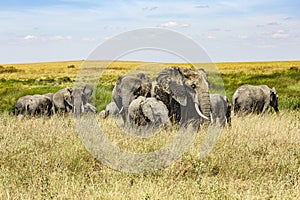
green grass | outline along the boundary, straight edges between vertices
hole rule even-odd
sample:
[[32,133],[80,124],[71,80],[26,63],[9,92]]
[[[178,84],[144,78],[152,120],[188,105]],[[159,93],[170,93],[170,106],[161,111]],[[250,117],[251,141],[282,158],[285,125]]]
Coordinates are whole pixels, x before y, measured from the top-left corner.
[[[118,76],[123,75],[130,71],[145,71],[152,79],[156,79],[153,73],[157,73],[162,67],[179,65],[190,66],[192,64],[160,63],[129,62],[123,61],[111,62],[91,61],[87,62],[79,61],[70,61],[66,62],[40,63],[34,63],[10,65],[1,65],[0,82],[0,112],[10,111],[19,97],[28,94],[55,92],[64,87],[73,85],[81,65],[94,68],[100,66],[107,67],[100,79],[96,93],[96,106],[98,110],[104,109],[106,104],[111,101],[111,92],[116,80]],[[235,90],[242,84],[254,84],[252,85],[266,84],[271,87],[275,87],[279,96],[279,108],[282,110],[300,110],[300,82],[299,77],[300,65],[300,61],[286,61],[284,62],[260,62],[238,63],[217,63],[216,66],[221,76],[214,76],[216,71],[211,71],[212,65],[195,64],[196,67],[204,67],[210,75],[211,88],[211,92],[216,93],[222,93],[223,83],[226,90],[226,94],[230,100]]]

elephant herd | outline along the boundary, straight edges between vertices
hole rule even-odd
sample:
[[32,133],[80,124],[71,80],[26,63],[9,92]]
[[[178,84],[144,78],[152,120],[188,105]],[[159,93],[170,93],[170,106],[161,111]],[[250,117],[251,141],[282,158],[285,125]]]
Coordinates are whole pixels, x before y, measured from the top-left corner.
[[[124,76],[119,77],[112,92],[113,101],[107,105],[105,110],[101,111],[100,114],[103,118],[110,116],[121,118],[123,122],[131,127],[159,127],[164,125],[177,124],[181,127],[191,124],[194,128],[198,129],[202,123],[206,123],[217,124],[224,127],[226,123],[231,127],[231,107],[232,105],[227,97],[216,94],[209,94],[210,86],[206,72],[202,69],[193,70],[183,67],[167,67],[160,72],[154,81],[151,81],[149,77],[142,73]],[[278,113],[278,96],[275,89],[264,85],[256,86],[244,85],[237,89],[233,96],[233,111],[235,114],[240,113],[266,113],[271,105]]]
[[93,88],[89,85],[85,85],[81,87],[67,87],[60,90],[55,93],[40,94],[28,95],[20,97],[17,101],[15,107],[14,111],[16,115],[22,116],[26,115],[35,116],[39,116],[43,115],[50,116],[56,113],[73,113],[76,115],[86,112],[91,112],[96,113],[97,111],[96,107],[91,104],[91,97],[93,92]]
[[[153,82],[149,77],[143,73],[136,74],[132,75],[120,76],[117,80],[112,92],[112,97],[113,101],[106,106],[106,109],[100,112],[100,116],[103,118],[110,116],[121,119],[124,124],[134,128],[145,127],[143,128],[168,126],[172,124],[176,124],[183,128],[189,125],[197,129],[203,124],[207,123],[217,125],[223,127],[227,124],[231,127],[231,107],[233,106],[233,114],[244,113],[266,113],[271,106],[278,114],[278,96],[274,87],[272,89],[265,85],[254,86],[250,85],[243,85],[236,90],[232,98],[232,105],[226,96],[222,96],[218,94],[209,94],[210,86],[207,73],[202,69],[193,70],[185,67],[172,66],[162,69]],[[66,87],[54,93],[27,95],[18,99],[15,108],[16,114],[33,116],[44,115],[50,116],[56,113],[73,113],[77,116],[83,113],[88,112],[97,113],[96,107],[91,104],[91,99],[93,92],[93,88],[89,85],[85,85],[81,87]]]

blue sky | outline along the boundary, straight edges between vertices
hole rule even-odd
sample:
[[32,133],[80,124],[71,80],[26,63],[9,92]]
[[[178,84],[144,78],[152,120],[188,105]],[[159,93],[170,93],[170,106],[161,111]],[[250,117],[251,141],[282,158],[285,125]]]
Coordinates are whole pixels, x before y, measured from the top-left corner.
[[[113,0],[109,1],[89,0],[38,0],[34,1],[24,0],[0,1],[0,21],[1,25],[0,36],[0,63],[10,63],[52,61],[86,59],[95,48],[107,39],[124,32],[142,28],[156,27],[174,30],[192,39],[204,48],[213,62],[228,61],[300,60],[300,4],[298,0],[268,0],[262,1],[258,0],[246,1],[229,0],[199,1],[182,0],[164,1],[153,0],[149,1],[123,1]],[[149,56],[145,59],[140,53],[137,57],[133,55],[129,59],[144,60],[149,60]],[[173,61],[162,58],[158,59],[154,57],[152,61]]]

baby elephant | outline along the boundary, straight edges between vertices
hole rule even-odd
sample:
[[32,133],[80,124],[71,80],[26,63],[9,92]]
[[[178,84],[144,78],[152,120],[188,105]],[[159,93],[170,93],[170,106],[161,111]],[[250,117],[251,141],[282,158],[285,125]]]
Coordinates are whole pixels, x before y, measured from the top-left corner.
[[141,96],[134,100],[133,100],[129,106],[128,111],[128,120],[131,126],[134,127],[150,127],[154,128],[159,127],[165,125],[171,125],[171,123],[168,116],[168,110],[166,106],[160,101],[154,98],[149,98]]
[[210,98],[212,113],[212,123],[220,125],[222,127],[224,127],[226,122],[226,120],[229,127],[231,126],[231,104],[229,100],[226,96],[222,96],[218,94],[210,94]]
[[260,85],[256,86],[250,85],[243,85],[237,89],[234,94],[232,98],[234,111],[235,114],[239,112],[241,112],[247,114],[253,113],[257,114],[264,113],[268,112],[269,106],[273,107],[276,113],[279,113],[278,104],[278,96],[276,92],[275,88],[270,88],[266,85]]
[[116,102],[110,102],[106,107],[104,111],[103,109],[100,113],[101,118],[106,118],[110,116],[111,117],[117,117],[119,116],[119,112],[120,112],[116,104],[114,103]]

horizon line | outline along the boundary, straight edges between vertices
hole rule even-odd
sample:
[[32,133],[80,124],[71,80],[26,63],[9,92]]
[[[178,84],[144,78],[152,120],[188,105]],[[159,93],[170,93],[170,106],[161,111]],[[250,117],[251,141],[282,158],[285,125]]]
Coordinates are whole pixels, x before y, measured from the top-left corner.
[[53,61],[55,60],[43,61],[31,61],[25,62],[5,63],[0,63],[0,65],[12,65],[17,64],[15,65],[28,64],[48,63],[73,62],[79,62],[92,61],[115,62],[133,62],[150,63],[154,63],[173,64],[189,64],[189,63],[193,64],[197,64],[201,63],[205,64],[214,63],[214,64],[219,63],[248,63],[267,62],[299,62],[300,60],[300,59],[282,60],[249,60],[241,61],[243,60],[235,61],[230,61],[204,62],[170,62],[162,61],[164,62],[156,61],[152,61],[132,60],[99,60],[77,59],[73,59],[69,60],[59,60]]

